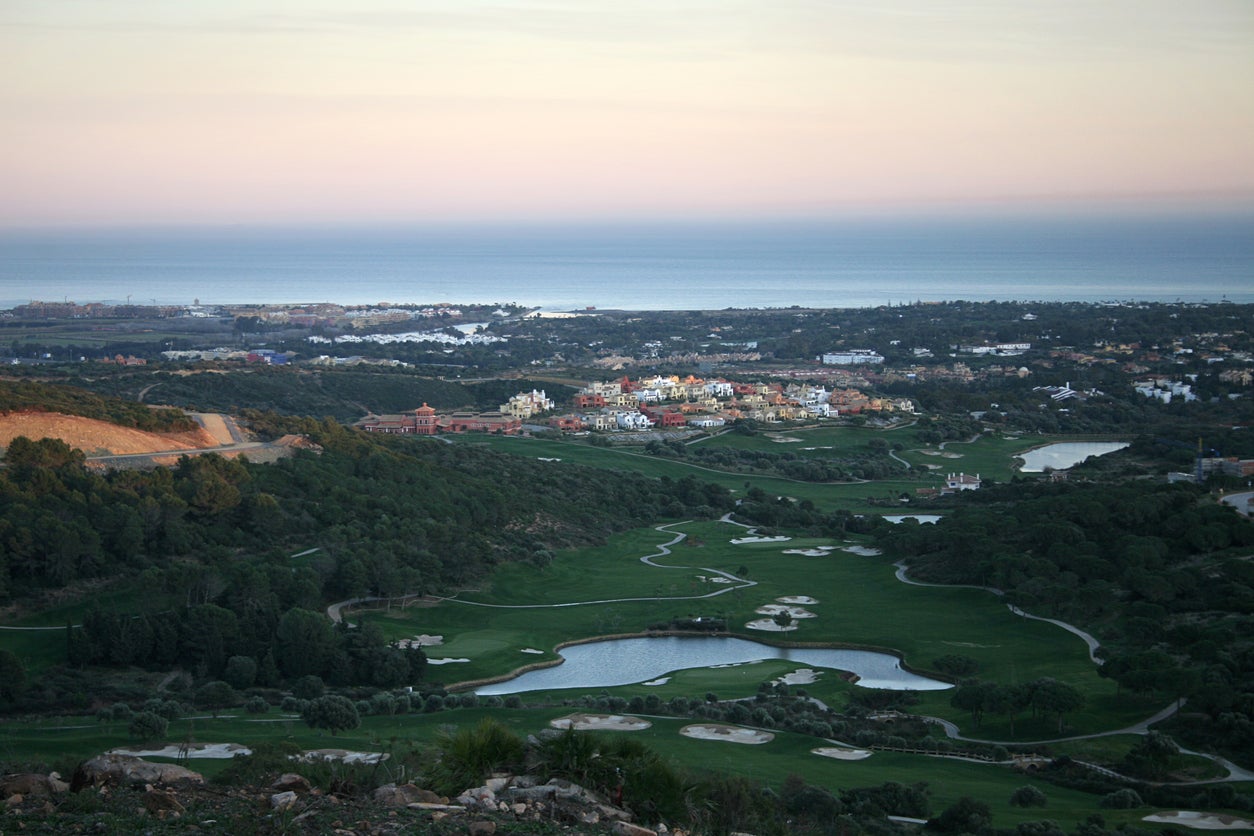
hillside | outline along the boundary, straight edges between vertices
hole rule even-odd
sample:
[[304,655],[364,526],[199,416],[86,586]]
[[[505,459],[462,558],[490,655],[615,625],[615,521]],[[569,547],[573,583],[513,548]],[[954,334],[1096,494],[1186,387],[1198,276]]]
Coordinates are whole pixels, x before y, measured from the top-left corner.
[[107,453],[116,455],[198,449],[218,446],[220,442],[204,428],[172,433],[157,433],[121,426],[100,420],[55,412],[24,411],[0,415],[0,446],[8,446],[15,437],[24,436],[30,439],[55,438],[89,455]]

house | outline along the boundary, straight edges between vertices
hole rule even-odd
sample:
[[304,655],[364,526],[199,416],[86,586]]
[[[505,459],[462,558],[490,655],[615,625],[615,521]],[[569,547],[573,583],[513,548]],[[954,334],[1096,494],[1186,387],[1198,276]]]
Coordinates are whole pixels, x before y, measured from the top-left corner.
[[977,474],[973,476],[964,473],[954,474],[951,473],[947,475],[945,485],[943,492],[948,493],[969,490],[978,490],[981,486],[981,477]]
[[507,403],[500,406],[500,413],[521,419],[525,419],[554,408],[554,401],[548,398],[543,390],[538,391],[533,389],[530,393],[518,393],[511,397]]
[[850,365],[873,364],[882,364],[885,358],[874,350],[868,349],[850,349],[823,354],[819,359],[824,365]]
[[452,433],[479,432],[512,435],[518,433],[521,429],[522,423],[520,419],[510,416],[497,413],[490,413],[456,412],[441,421],[440,428],[444,431]]

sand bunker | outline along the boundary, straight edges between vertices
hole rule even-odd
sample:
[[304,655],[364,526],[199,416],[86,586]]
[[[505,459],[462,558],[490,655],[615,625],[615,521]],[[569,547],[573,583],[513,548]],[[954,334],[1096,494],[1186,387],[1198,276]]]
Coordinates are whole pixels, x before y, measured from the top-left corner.
[[368,764],[379,763],[388,759],[390,755],[386,753],[353,751],[338,749],[319,749],[308,751],[294,759],[305,762],[336,761],[351,764],[355,763]]
[[790,536],[754,536],[739,538],[735,538],[730,541],[732,545],[761,543],[782,542],[786,542],[792,539]]
[[857,545],[842,547],[842,551],[862,556],[877,556],[882,554],[882,550],[874,548]]
[[670,681],[670,677],[662,677],[660,678],[641,683],[643,686],[652,687],[663,685]]
[[185,746],[171,744],[160,748],[122,747],[109,750],[106,754],[114,754],[141,757],[159,757],[176,759],[182,757],[194,759],[230,759],[238,755],[252,755],[252,750],[240,744],[228,743],[216,743],[214,744],[196,744]]
[[774,735],[768,732],[734,726],[719,724],[694,724],[680,728],[680,734],[692,738],[706,740],[714,740],[755,745],[767,743],[774,739]]
[[963,457],[963,454],[954,453],[946,452],[941,454],[942,457],[949,459],[958,459]]
[[577,713],[557,718],[550,721],[550,727],[561,729],[625,731],[634,731],[648,729],[652,725],[650,721],[635,717],[628,717],[620,715],[592,714]]
[[804,549],[789,549],[782,552],[784,554],[797,554],[805,556],[820,557],[828,556],[835,547],[829,546],[821,546],[817,547]]
[[1215,814],[1192,811],[1163,811],[1143,817],[1144,821],[1174,824],[1195,829],[1220,830],[1249,830],[1254,829],[1254,821],[1238,818],[1223,814]]
[[439,635],[432,635],[422,634],[409,638],[401,639],[396,642],[396,646],[401,649],[405,649],[413,647],[424,647],[437,646],[443,644],[443,636]]
[[458,658],[447,657],[443,658],[428,658],[427,663],[431,665],[441,665],[453,663],[467,663],[471,661],[469,658]]
[[764,660],[750,660],[750,661],[730,663],[709,666],[709,669],[718,669],[731,668],[749,665],[755,665]]
[[797,624],[779,625],[772,619],[759,619],[747,623],[745,626],[749,629],[773,632],[784,632],[796,630]]
[[821,673],[809,668],[802,668],[778,678],[772,681],[772,684],[798,685],[809,684],[816,682]]
[[539,649],[531,648],[524,648],[520,650],[521,653],[530,654],[542,654],[545,652]]
[[768,436],[771,441],[777,443],[799,443],[802,439],[794,437],[784,436]]
[[820,603],[818,600],[809,596],[782,596],[775,599],[777,602],[785,604],[816,604]]
[[759,614],[768,615],[772,616],[777,614],[786,612],[795,619],[816,617],[815,614],[803,608],[796,606],[777,604],[769,604],[758,608],[754,611]]
[[811,753],[823,757],[845,760],[861,760],[870,757],[872,752],[860,749],[850,749],[835,747],[819,747],[811,750]]
[[702,582],[721,584],[726,584],[734,582],[730,579],[722,576],[711,576],[697,575],[698,580]]

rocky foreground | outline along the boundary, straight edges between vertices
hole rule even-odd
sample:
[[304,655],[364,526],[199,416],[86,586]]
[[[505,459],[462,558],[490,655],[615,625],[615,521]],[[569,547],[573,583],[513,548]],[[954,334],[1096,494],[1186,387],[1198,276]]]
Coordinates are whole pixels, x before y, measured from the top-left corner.
[[323,791],[296,771],[284,774],[267,786],[219,787],[207,783],[202,775],[184,767],[108,753],[82,763],[68,783],[55,774],[17,773],[0,777],[0,794],[5,800],[0,819],[0,833],[62,834],[67,833],[228,833],[234,836],[257,833],[334,834],[341,836],[386,836],[393,834],[466,834],[484,836],[495,834],[613,834],[617,836],[685,835],[685,830],[643,827],[632,822],[632,814],[583,787],[561,779],[542,783],[530,776],[498,776],[450,800],[410,784],[386,784],[367,793],[348,783]]

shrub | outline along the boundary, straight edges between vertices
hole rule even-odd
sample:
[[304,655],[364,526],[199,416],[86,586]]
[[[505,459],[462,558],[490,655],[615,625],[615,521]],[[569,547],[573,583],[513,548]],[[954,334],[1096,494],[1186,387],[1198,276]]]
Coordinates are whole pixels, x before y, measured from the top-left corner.
[[1036,787],[1029,785],[1024,785],[1013,791],[1009,800],[1011,806],[1027,808],[1028,807],[1045,807],[1048,800],[1046,794]]
[[437,759],[427,775],[428,781],[437,793],[453,795],[479,784],[494,771],[515,767],[521,763],[524,748],[522,739],[507,727],[491,718],[486,718],[473,728],[456,729],[441,734],[436,743]]
[[356,728],[360,725],[360,716],[356,707],[351,701],[344,697],[336,695],[327,695],[310,701],[302,713],[302,719],[312,728],[329,729],[334,737],[340,730],[348,730]]
[[1136,791],[1130,788],[1123,788],[1103,796],[1098,806],[1109,809],[1132,809],[1144,806],[1144,802]]
[[254,714],[261,714],[266,713],[269,709],[269,704],[262,696],[254,696],[245,701],[244,708],[247,713]]
[[168,728],[168,721],[156,713],[148,711],[143,711],[134,715],[128,727],[128,734],[133,737],[144,741],[160,739],[166,735]]

